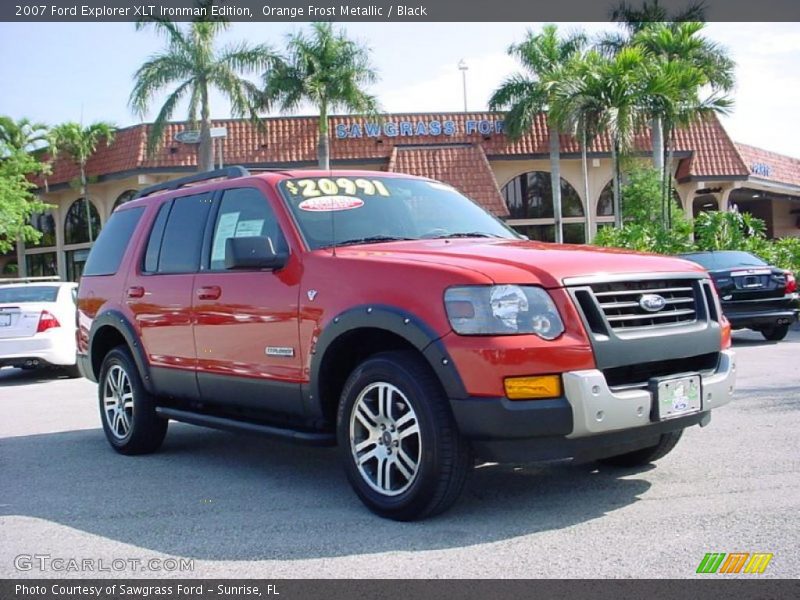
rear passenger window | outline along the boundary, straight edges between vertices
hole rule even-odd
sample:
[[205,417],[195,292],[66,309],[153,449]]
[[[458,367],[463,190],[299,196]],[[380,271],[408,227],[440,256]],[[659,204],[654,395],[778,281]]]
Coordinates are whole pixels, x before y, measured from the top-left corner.
[[145,271],[163,273],[185,273],[198,271],[199,267],[204,232],[211,203],[210,195],[203,194],[177,198],[163,206],[155,221],[145,256]]
[[224,192],[217,217],[212,241],[210,266],[211,270],[224,270],[226,240],[230,238],[262,236],[268,238],[275,252],[285,249],[285,242],[276,219],[266,198],[255,188],[234,188]]
[[90,252],[82,274],[84,276],[112,275],[116,273],[135,229],[144,211],[144,206],[131,209],[117,211],[113,213],[108,222],[101,231]]

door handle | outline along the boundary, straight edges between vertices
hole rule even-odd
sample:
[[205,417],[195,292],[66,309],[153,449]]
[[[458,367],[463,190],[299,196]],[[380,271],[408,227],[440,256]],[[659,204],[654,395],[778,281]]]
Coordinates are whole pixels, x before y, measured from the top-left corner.
[[132,286],[127,289],[126,294],[128,298],[140,298],[144,297],[145,293],[144,287],[138,286]]
[[205,300],[215,300],[220,298],[222,291],[220,286],[205,286],[197,289],[196,292],[198,299]]

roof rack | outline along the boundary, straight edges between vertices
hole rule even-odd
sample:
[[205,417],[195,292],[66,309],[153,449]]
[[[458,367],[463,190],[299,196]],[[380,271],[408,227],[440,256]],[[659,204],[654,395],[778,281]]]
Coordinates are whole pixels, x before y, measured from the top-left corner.
[[172,180],[147,187],[139,191],[134,198],[141,198],[158,192],[165,191],[175,190],[190,184],[217,179],[232,179],[249,176],[250,172],[242,166],[230,166],[220,169],[199,173],[185,177]]
[[61,278],[58,276],[36,276],[34,277],[8,278],[0,278],[0,285],[4,284],[13,283],[45,282],[48,281],[61,281]]

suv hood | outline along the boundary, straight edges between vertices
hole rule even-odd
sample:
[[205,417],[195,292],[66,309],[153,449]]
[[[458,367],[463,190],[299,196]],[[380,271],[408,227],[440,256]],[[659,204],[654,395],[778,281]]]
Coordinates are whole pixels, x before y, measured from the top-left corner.
[[630,274],[705,272],[699,265],[686,260],[659,255],[639,253],[624,250],[574,245],[561,245],[519,240],[471,238],[457,239],[420,240],[340,247],[336,249],[337,256],[377,261],[406,261],[435,263],[477,271],[497,283],[537,283],[545,287],[561,287],[565,280],[573,277]]

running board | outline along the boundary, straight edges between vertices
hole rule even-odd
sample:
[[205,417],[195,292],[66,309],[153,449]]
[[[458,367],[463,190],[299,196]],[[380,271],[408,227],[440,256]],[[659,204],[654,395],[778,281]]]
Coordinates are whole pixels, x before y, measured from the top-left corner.
[[331,446],[336,444],[336,437],[334,433],[316,432],[307,432],[259,424],[221,417],[207,415],[164,407],[156,407],[156,413],[162,417],[190,424],[228,431],[246,433],[280,439],[304,445],[319,446]]

